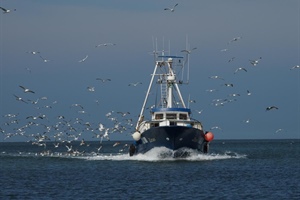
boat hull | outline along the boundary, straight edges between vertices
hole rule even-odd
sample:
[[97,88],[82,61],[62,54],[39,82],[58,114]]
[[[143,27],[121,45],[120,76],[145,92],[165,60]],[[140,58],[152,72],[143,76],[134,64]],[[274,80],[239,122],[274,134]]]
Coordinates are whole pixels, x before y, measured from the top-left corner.
[[166,126],[162,127],[154,127],[147,130],[141,134],[141,139],[136,142],[134,150],[131,154],[135,154],[144,153],[156,147],[165,147],[171,150],[178,150],[183,148],[194,149],[205,153],[207,152],[208,144],[204,137],[205,135],[203,131],[192,127],[180,126]]

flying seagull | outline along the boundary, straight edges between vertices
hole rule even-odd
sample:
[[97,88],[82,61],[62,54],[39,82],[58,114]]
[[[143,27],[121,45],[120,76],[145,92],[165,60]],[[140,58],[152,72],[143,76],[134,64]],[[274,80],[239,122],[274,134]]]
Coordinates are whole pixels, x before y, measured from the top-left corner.
[[[6,13],[4,14],[9,13],[11,12],[11,10],[3,8],[4,7],[0,7],[1,10],[3,10],[3,13]],[[16,11],[16,9],[13,10]]]
[[300,69],[300,65],[296,65],[291,68],[289,69],[291,70],[296,69]]
[[25,93],[31,92],[29,93],[35,93],[35,92],[27,88],[25,88],[25,87],[20,85],[19,87],[23,89]]
[[137,86],[139,84],[143,84],[141,82],[137,82],[135,83],[131,83],[127,86]]
[[102,46],[113,46],[117,44],[111,43],[101,43],[103,44],[99,44],[95,46],[96,48]]
[[111,79],[107,79],[97,78],[95,79],[98,80],[104,83],[104,82],[109,81],[111,81]]
[[262,58],[261,56],[259,59],[255,60],[249,60],[252,65],[255,66],[257,65]]
[[211,76],[208,78],[213,79],[218,79],[225,80],[219,76]]
[[269,111],[273,109],[277,109],[275,110],[280,109],[278,107],[274,106],[270,106],[266,108],[266,111]]
[[192,51],[198,49],[196,47],[190,50],[181,50],[181,52],[187,52],[185,53],[190,54]]
[[84,62],[88,57],[88,55],[86,55],[86,57],[78,61],[79,62]]
[[174,12],[175,11],[175,7],[179,5],[177,4],[179,3],[175,4],[173,8],[166,8],[163,10],[171,10],[169,11]]
[[236,37],[234,38],[230,41],[227,43],[229,44],[233,42],[235,42],[241,39],[243,37]]
[[39,57],[44,61],[42,62],[46,62],[44,63],[51,61],[47,59],[46,59],[41,56]]
[[240,67],[236,69],[234,73],[235,74],[239,71],[243,70],[243,71],[247,72],[247,70],[245,68],[241,67]]
[[14,95],[17,101],[21,101],[25,103],[29,103],[25,101],[22,99],[22,98],[15,95]]

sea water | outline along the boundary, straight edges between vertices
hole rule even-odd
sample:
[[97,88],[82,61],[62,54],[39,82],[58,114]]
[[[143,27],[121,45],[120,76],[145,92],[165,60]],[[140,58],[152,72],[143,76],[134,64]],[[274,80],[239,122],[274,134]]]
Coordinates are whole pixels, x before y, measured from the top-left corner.
[[[300,140],[219,140],[211,142],[209,154],[200,154],[191,150],[189,157],[181,158],[175,158],[166,155],[167,149],[161,148],[156,148],[143,155],[130,157],[128,153],[128,141],[122,141],[114,147],[115,142],[110,141],[99,144],[99,142],[88,142],[84,145],[80,146],[79,142],[72,144],[72,148],[80,153],[74,154],[68,153],[66,145],[71,146],[71,144],[62,144],[56,149],[51,141],[42,147],[26,142],[17,143],[12,142],[0,143],[0,199],[300,199]],[[98,151],[100,144],[102,148]]]

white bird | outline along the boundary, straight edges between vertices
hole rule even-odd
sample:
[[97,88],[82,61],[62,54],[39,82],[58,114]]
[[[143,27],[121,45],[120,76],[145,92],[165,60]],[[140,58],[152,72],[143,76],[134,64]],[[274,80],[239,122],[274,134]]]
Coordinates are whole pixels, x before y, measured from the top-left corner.
[[185,53],[190,54],[192,51],[198,49],[196,47],[190,50],[181,50],[181,52],[187,52]]
[[101,43],[103,44],[99,44],[95,46],[96,48],[102,46],[115,46],[117,44],[111,43]]
[[248,89],[247,91],[247,95],[250,96],[252,94]]
[[213,126],[215,127],[211,127],[210,130],[216,129],[223,130],[218,126]]
[[282,131],[284,130],[280,128],[276,130],[275,133],[277,133]]
[[175,11],[175,7],[179,5],[178,4],[177,2],[173,7],[174,8],[166,8],[163,10],[171,10],[169,11],[173,12]]
[[26,52],[34,55],[40,54],[39,53],[41,52],[35,51],[28,51],[30,52]]
[[227,43],[229,44],[233,42],[235,42],[241,39],[243,37],[238,36],[240,37],[236,37],[234,38],[230,41]]
[[70,147],[66,145],[65,145],[67,149],[67,152],[71,152],[72,150],[72,144]]
[[224,85],[227,87],[233,87],[233,84],[231,83],[225,83]]
[[207,89],[206,92],[213,92],[217,91],[217,89]]
[[250,119],[245,119],[247,120],[243,120],[244,123],[250,123]]
[[20,97],[19,97],[15,95],[14,95],[17,101],[21,101],[25,103],[29,103],[27,102]]
[[77,62],[84,62],[88,57],[88,55],[87,55],[82,59]]
[[251,65],[256,66],[262,58],[261,56],[259,59],[255,60],[249,60],[250,62],[250,64],[253,64]]
[[27,88],[25,88],[25,87],[20,85],[19,87],[23,89],[25,93],[31,92],[29,93],[35,93],[35,92]]
[[236,69],[234,73],[235,74],[239,71],[243,70],[243,71],[247,72],[247,70],[245,68],[241,67],[240,67]]
[[136,86],[143,83],[139,82],[135,82],[137,83],[131,83],[127,86]]
[[219,50],[222,52],[225,52],[229,50],[226,48],[224,49]]
[[200,110],[196,110],[196,111],[198,114],[202,114],[203,110],[202,108],[202,110],[198,111]]
[[[1,11],[2,9],[4,14],[12,12],[11,11],[11,10],[3,8],[4,7],[0,7]],[[13,10],[16,11],[16,9]]]
[[88,89],[87,90],[91,92],[94,92],[95,91],[95,87],[90,86],[86,88]]
[[41,56],[39,57],[44,61],[42,62],[46,62],[44,63],[51,61],[47,59],[46,59]]
[[96,80],[98,80],[102,82],[103,83],[107,81],[111,81],[111,79],[107,78],[108,79],[96,78]]
[[209,78],[214,79],[218,79],[225,80],[219,76],[210,76]]
[[129,112],[122,112],[118,111],[117,113],[122,115],[123,118],[125,116],[131,113]]
[[278,110],[279,108],[275,106],[270,106],[266,108],[266,111],[270,111],[270,110],[274,109]]
[[300,69],[300,65],[296,65],[291,68],[289,69],[291,70],[296,69]]

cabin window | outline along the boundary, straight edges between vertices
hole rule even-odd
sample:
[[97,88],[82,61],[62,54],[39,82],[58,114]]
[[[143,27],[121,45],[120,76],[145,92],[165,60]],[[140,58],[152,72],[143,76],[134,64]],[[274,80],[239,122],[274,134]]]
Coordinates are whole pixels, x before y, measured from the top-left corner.
[[163,114],[156,114],[155,117],[156,120],[163,119]]
[[158,127],[159,125],[159,123],[151,123],[151,127]]
[[169,119],[177,119],[177,117],[176,113],[168,113],[170,114],[166,114],[166,118]]
[[170,122],[170,125],[173,126],[177,125],[176,122]]
[[179,114],[179,119],[183,120],[187,120],[187,114]]

